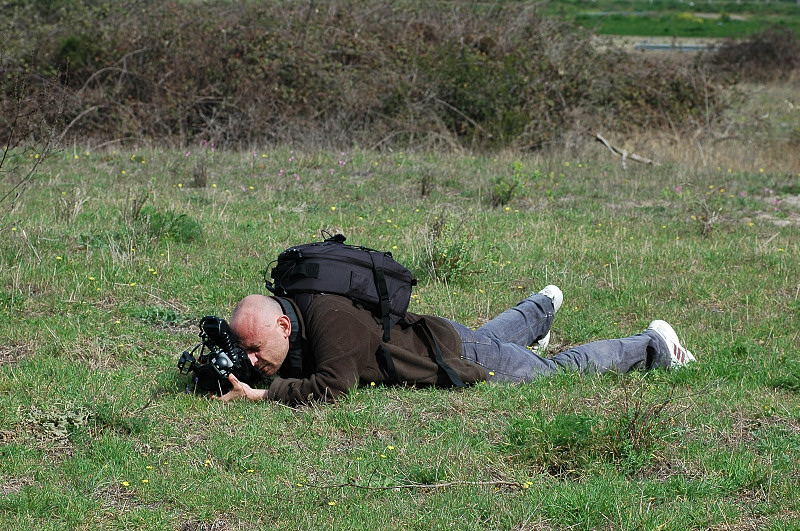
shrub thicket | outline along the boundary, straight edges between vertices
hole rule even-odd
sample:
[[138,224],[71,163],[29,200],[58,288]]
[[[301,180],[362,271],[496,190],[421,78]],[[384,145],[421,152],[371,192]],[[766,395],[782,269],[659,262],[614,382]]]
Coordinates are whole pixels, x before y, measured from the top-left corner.
[[800,40],[794,32],[787,28],[779,26],[775,26],[740,42],[731,40],[724,44],[713,57],[712,61],[721,71],[733,74],[745,81],[770,81],[787,79],[796,73],[800,67]]
[[[222,0],[203,2],[124,0],[119,2],[51,0],[47,2],[20,2],[4,30],[13,51],[2,63],[2,70],[26,70],[35,78],[58,78],[69,99],[67,137],[102,140],[157,139],[183,145],[205,139],[221,145],[241,146],[254,143],[303,142],[326,146],[439,145],[477,147],[511,146],[535,148],[562,141],[568,131],[600,127],[607,131],[627,130],[632,126],[674,125],[717,106],[714,87],[704,82],[692,66],[663,62],[596,45],[592,37],[582,29],[539,16],[534,3],[500,3],[489,6],[415,1],[336,0],[326,3],[285,1],[232,3]],[[41,68],[33,69],[23,60],[36,50]]]

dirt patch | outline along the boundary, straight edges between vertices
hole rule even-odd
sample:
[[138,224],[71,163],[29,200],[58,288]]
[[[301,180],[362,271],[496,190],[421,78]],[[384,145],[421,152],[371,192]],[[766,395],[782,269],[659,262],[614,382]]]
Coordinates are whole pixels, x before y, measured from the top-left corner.
[[180,530],[183,531],[226,531],[232,528],[224,521],[220,520],[216,520],[212,522],[200,522],[189,520],[182,523]]
[[25,487],[34,484],[34,480],[32,478],[24,477],[0,477],[0,496],[8,496],[17,493]]
[[142,509],[148,509],[155,510],[158,506],[151,504],[145,504],[136,496],[135,491],[121,485],[112,484],[99,489],[95,494],[102,502],[106,508],[117,512],[129,510]]
[[760,213],[755,216],[755,220],[756,219],[769,222],[779,227],[787,227],[792,225],[796,225],[800,224],[800,218],[795,217],[794,219],[790,218],[784,218],[778,217],[768,213]]
[[686,37],[634,36],[605,36],[598,38],[600,50],[604,48],[603,42],[610,42],[612,46],[619,47],[629,52],[638,52],[659,57],[682,58],[687,59],[694,58],[697,54],[717,49],[729,39],[707,37],[699,38]]
[[778,524],[776,523],[787,524],[797,521],[797,515],[793,513],[789,513],[786,515],[782,515],[769,517],[765,516],[743,516],[740,520],[711,528],[710,529],[722,531],[758,531],[764,529],[770,528],[770,524]]
[[25,344],[11,344],[7,345],[0,345],[0,365],[9,365],[18,363],[33,353],[33,347]]
[[[722,18],[722,15],[718,13],[693,13],[693,16],[704,19],[715,20]],[[749,19],[746,16],[738,14],[728,14],[727,16],[732,20],[741,21],[745,21]]]
[[780,227],[784,227],[796,225],[800,225],[800,196],[793,195],[780,198],[768,198],[768,208],[773,211],[767,211],[759,212],[754,215],[756,219],[769,222]]

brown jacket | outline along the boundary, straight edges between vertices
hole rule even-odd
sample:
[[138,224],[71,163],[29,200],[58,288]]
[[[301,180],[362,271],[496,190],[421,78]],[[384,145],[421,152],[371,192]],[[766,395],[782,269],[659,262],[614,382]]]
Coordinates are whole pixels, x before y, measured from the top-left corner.
[[270,399],[290,404],[306,403],[312,400],[332,401],[342,396],[352,387],[391,382],[387,368],[379,349],[381,343],[390,351],[398,379],[403,383],[422,386],[434,385],[450,387],[451,381],[430,355],[427,342],[422,336],[419,327],[411,324],[423,320],[441,348],[442,357],[466,384],[486,380],[486,370],[464,359],[459,335],[445,319],[409,313],[392,328],[390,342],[382,343],[382,329],[380,321],[368,310],[355,304],[347,298],[335,295],[316,295],[304,315],[298,315],[306,345],[302,378],[282,378],[283,366],[269,388],[268,395]]

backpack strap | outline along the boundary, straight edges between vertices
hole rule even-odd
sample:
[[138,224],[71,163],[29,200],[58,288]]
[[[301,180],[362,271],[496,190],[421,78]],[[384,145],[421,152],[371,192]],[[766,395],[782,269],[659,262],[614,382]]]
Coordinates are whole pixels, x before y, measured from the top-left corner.
[[390,330],[392,326],[390,318],[390,299],[384,272],[382,265],[376,264],[375,259],[376,252],[370,252],[370,257],[373,265],[373,269],[376,286],[379,297],[381,316],[383,331],[383,341],[387,343],[390,339]]
[[297,314],[291,302],[287,299],[280,297],[272,296],[280,305],[285,315],[289,318],[291,325],[291,330],[289,338],[289,351],[287,356],[289,364],[290,376],[296,378],[302,378],[303,373],[302,368],[302,342],[300,324]]
[[395,384],[399,384],[401,383],[397,375],[396,369],[390,352],[382,343],[377,350],[382,354],[386,367],[389,378],[389,383]]
[[431,356],[437,364],[447,375],[453,385],[457,387],[465,387],[465,384],[453,368],[448,364],[444,360],[437,340],[424,320],[421,320],[412,324],[412,326],[418,326],[422,331],[421,337],[427,344],[428,349]]

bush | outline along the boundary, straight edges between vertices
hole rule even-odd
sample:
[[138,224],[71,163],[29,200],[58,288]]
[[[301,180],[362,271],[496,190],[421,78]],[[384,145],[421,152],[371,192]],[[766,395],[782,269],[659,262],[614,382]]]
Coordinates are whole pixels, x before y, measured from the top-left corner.
[[58,78],[71,99],[65,119],[72,139],[157,139],[183,145],[208,140],[219,146],[245,147],[257,143],[304,143],[321,147],[415,145],[537,148],[562,141],[572,128],[602,126],[607,130],[624,131],[632,125],[665,125],[667,112],[676,126],[704,105],[707,94],[713,111],[715,96],[690,68],[669,67],[615,50],[598,49],[588,31],[540,16],[526,5],[510,3],[489,6],[415,1],[398,3],[364,0],[338,0],[322,5],[286,1],[233,3],[225,1],[155,3],[127,0],[111,3],[87,2],[78,9],[63,9],[63,3],[51,1],[43,12],[30,6],[24,18],[29,26],[8,29],[18,64],[25,53],[37,48],[46,65],[30,76],[52,76],[60,69],[69,73]]
[[712,63],[724,72],[731,73],[746,81],[770,81],[787,79],[800,68],[800,40],[794,32],[787,28],[776,26],[757,34],[742,42],[730,41],[723,45],[712,58]]

